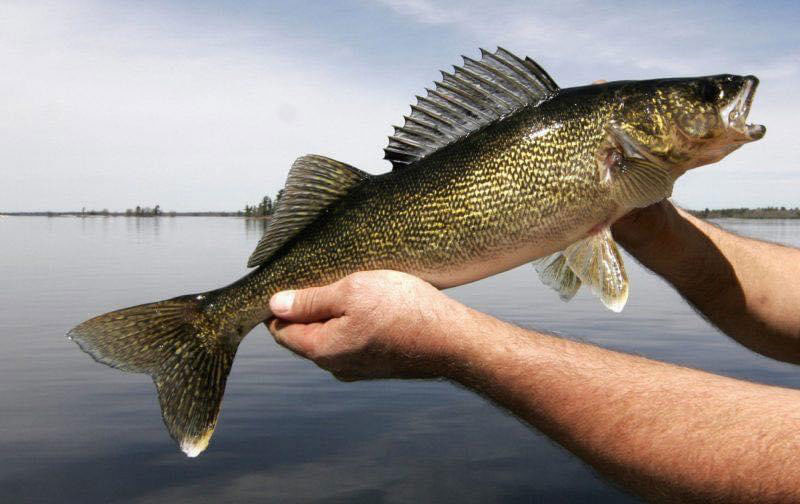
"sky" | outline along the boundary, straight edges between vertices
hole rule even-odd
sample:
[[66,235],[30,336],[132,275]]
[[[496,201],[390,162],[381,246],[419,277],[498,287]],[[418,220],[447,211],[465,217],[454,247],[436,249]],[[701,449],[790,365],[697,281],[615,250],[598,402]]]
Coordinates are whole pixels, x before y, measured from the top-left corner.
[[800,29],[800,4],[795,1],[727,2],[593,2],[566,0],[553,2],[452,0],[232,1],[60,1],[0,0],[0,211],[74,210],[79,208],[120,210],[158,204],[165,210],[237,210],[281,189],[292,160],[307,153],[323,154],[377,174],[390,169],[381,152],[394,124],[400,124],[414,98],[439,77],[438,70],[460,63],[460,55],[479,56],[479,49],[500,46],[537,60],[563,88],[599,79],[616,80],[732,73],[757,75],[761,81],[749,120],[768,126],[765,139],[745,146],[717,164],[690,171],[675,184],[674,201],[691,208],[800,206]]

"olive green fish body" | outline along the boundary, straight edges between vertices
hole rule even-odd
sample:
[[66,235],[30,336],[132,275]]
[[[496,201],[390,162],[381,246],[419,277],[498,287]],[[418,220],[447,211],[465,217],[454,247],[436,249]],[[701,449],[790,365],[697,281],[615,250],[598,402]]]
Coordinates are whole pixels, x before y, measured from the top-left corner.
[[98,316],[75,327],[68,335],[97,360],[123,370],[150,374],[157,387],[165,425],[187,455],[195,456],[205,449],[216,425],[225,383],[240,341],[253,327],[269,318],[268,299],[277,291],[326,284],[360,270],[391,269],[412,273],[441,288],[465,284],[537,259],[538,276],[567,300],[585,285],[610,309],[620,312],[628,296],[628,278],[608,226],[633,208],[643,207],[670,196],[674,181],[687,170],[716,160],[764,134],[764,127],[745,123],[757,82],[754,77],[721,76],[643,81],[624,81],[562,90],[536,63],[499,49],[494,54],[483,50],[480,62],[469,58],[417,101],[402,127],[397,127],[385,150],[394,170],[376,177],[333,159],[312,155],[300,157],[290,169],[285,191],[248,265],[257,269],[222,289],[129,308]]
[[[251,304],[253,325],[268,317],[267,300],[279,290],[325,284],[360,270],[391,269],[412,273],[442,288],[471,282],[551,254],[584,237],[591,229],[620,215],[621,205],[614,200],[607,184],[602,184],[596,153],[608,142],[604,126],[613,111],[612,96],[589,87],[566,91],[538,107],[530,107],[407,168],[369,178],[351,190],[346,198],[308,227],[295,241],[285,247],[272,261],[247,277],[245,290],[252,295],[243,295],[237,302]],[[242,295],[235,288],[230,296]]]

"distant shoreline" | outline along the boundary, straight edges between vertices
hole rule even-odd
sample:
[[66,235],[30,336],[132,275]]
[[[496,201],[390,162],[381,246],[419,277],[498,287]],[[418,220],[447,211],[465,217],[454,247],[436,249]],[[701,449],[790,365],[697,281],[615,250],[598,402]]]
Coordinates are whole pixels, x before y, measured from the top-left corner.
[[165,212],[157,214],[132,214],[124,212],[97,212],[53,211],[37,211],[35,212],[0,212],[0,216],[48,217],[77,217],[81,218],[98,217],[113,217],[142,218],[146,219],[155,218],[188,217],[239,217],[254,220],[269,220],[271,216],[248,216],[241,212],[222,212],[218,211],[196,212]]
[[[241,211],[234,212],[216,211],[182,212],[162,212],[158,214],[132,214],[128,212],[81,211],[38,211],[36,212],[0,212],[0,216],[64,217],[105,217],[150,218],[193,217],[236,217],[254,220],[269,220],[271,216],[249,216]],[[712,209],[696,210],[688,210],[692,215],[703,218],[720,219],[728,218],[747,219],[800,219],[800,208],[772,207],[765,207],[752,209],[748,208]]]
[[800,208],[772,207],[749,209],[751,208],[738,208],[718,209],[712,210],[708,209],[702,210],[686,210],[693,215],[702,218],[710,218],[714,219],[727,218],[750,219],[800,219]]

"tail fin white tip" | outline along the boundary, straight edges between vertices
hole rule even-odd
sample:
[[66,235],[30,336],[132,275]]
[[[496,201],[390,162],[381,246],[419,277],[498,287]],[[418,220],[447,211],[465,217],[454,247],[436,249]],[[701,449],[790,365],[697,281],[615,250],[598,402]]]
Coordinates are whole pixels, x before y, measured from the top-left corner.
[[210,439],[213,433],[213,429],[199,438],[181,440],[180,449],[190,458],[195,458],[203,452],[208,447]]

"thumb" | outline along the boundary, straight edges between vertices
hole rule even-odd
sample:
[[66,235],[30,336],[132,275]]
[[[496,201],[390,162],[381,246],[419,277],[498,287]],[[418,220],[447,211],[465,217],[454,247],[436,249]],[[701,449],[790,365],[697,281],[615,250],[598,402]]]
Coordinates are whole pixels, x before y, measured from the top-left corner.
[[340,304],[342,296],[336,292],[337,283],[329,286],[311,288],[299,290],[289,290],[276,293],[270,300],[270,308],[274,316],[288,321],[308,323],[319,321],[341,316],[343,312],[343,308]]

